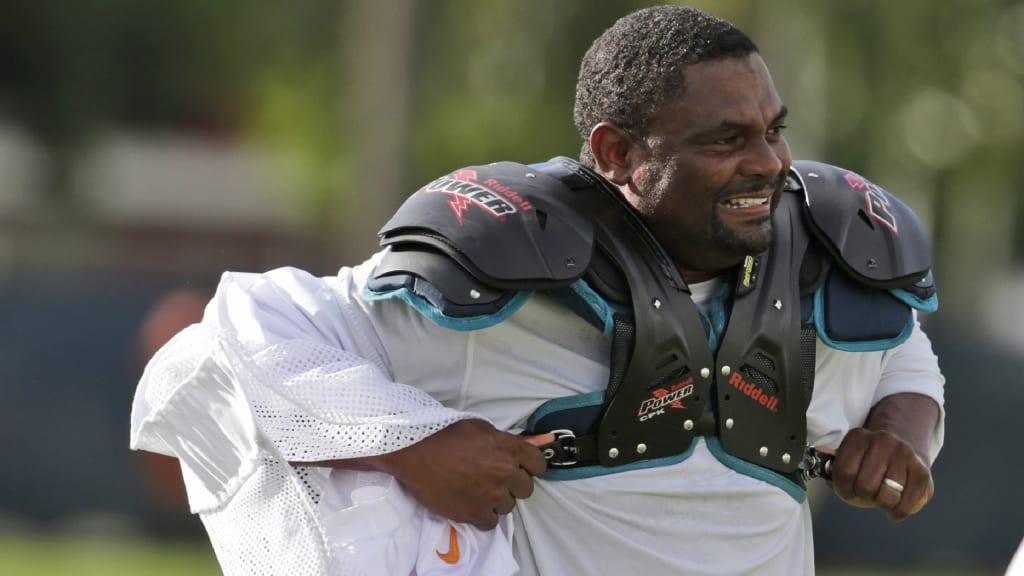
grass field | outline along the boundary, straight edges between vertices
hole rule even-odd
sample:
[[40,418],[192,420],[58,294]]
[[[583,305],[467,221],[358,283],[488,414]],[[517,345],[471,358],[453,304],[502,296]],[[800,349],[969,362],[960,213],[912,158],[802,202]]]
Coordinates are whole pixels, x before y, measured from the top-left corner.
[[0,575],[14,576],[215,576],[221,573],[210,546],[203,542],[173,542],[132,539],[90,538],[67,538],[43,536],[13,537],[0,537]]
[[[11,536],[0,536],[0,576],[215,576],[221,573],[209,545],[204,542],[172,542],[129,538],[116,539],[99,537]],[[996,576],[997,572],[867,571],[822,568],[818,572],[818,576]]]

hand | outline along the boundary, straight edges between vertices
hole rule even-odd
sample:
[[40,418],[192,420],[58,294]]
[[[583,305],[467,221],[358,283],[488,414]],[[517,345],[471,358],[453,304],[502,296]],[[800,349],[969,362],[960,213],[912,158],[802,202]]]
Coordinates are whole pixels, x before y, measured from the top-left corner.
[[483,420],[464,420],[455,423],[413,445],[378,458],[378,468],[395,476],[423,506],[434,513],[457,522],[465,522],[487,531],[497,525],[499,516],[512,512],[516,499],[528,498],[533,492],[533,477],[546,471],[546,462],[539,449],[524,438],[496,430],[493,426]]
[[[901,521],[921,510],[932,498],[934,487],[929,465],[915,451],[911,445],[889,431],[874,431],[863,428],[855,428],[849,432],[836,452],[832,467],[832,486],[835,493],[849,504],[862,507],[877,507],[887,511],[888,518],[893,521]],[[902,492],[885,482],[886,478],[904,487]]]

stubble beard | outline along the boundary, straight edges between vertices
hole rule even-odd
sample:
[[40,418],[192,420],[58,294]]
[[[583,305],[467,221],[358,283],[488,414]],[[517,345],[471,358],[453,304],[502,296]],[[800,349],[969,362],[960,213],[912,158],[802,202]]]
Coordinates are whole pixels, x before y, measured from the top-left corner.
[[755,255],[766,251],[771,245],[774,239],[774,230],[770,216],[758,221],[744,224],[745,230],[738,230],[729,226],[722,220],[717,212],[713,212],[711,228],[711,243],[723,251],[727,251],[739,255]]
[[[742,229],[730,226],[722,220],[714,203],[710,216],[710,229],[699,238],[690,238],[720,254],[731,254],[739,258],[743,256],[760,254],[768,249],[774,240],[774,230],[770,216],[759,221],[745,223]],[[676,167],[673,162],[660,160],[651,163],[648,172],[649,192],[641,198],[640,212],[651,216],[662,203],[676,177]],[[667,223],[667,229],[658,231],[658,239],[670,252],[674,252],[673,248],[682,247],[683,239],[694,231],[679,229],[679,224]],[[780,181],[778,177],[758,187],[771,186],[775,190]],[[772,214],[778,203],[773,199]],[[747,186],[753,188],[759,186]]]
[[[739,227],[731,227],[724,222],[717,211],[712,212],[711,234],[714,245],[739,255],[749,255],[758,254],[767,250],[774,240],[774,229],[772,221],[772,216],[778,204],[783,176],[779,175],[769,180],[751,183],[744,186],[747,190],[736,191],[736,192],[761,190],[768,187],[774,191],[773,195],[770,200],[771,208],[769,215],[759,221],[745,222]],[[723,191],[723,196],[728,196],[735,192],[731,191]]]

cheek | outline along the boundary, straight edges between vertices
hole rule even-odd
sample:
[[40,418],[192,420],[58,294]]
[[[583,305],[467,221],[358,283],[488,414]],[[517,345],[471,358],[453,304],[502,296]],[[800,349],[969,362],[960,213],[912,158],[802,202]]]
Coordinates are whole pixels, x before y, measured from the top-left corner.
[[665,194],[664,192],[675,178],[678,171],[675,165],[669,162],[652,162],[643,166],[637,173],[637,182],[646,193],[652,196]]
[[783,172],[788,172],[792,161],[791,151],[785,138],[780,138],[779,142],[775,146],[776,153],[778,157],[783,164]]
[[672,207],[669,201],[672,197],[671,193],[673,182],[678,182],[675,165],[669,163],[647,163],[634,174],[634,181],[637,187],[638,195],[638,203],[635,207],[644,215],[650,218],[656,218],[660,216],[664,216],[666,211],[671,211]]

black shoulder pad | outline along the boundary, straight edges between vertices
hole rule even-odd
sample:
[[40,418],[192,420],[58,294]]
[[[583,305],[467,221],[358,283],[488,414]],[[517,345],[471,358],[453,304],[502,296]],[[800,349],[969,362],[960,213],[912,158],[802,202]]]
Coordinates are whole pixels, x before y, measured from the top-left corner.
[[793,161],[791,177],[797,180],[804,193],[807,221],[813,234],[846,272],[867,285],[886,289],[911,287],[928,276],[931,263],[931,251],[925,228],[912,210],[896,197],[857,174],[835,166],[811,161]]
[[504,290],[547,289],[567,285],[578,279],[588,268],[593,250],[593,224],[572,207],[571,194],[577,194],[561,181],[526,165],[510,162],[501,162],[488,165],[468,167],[437,179],[415,192],[380,231],[381,244],[395,249],[430,248],[451,258],[481,283]]

